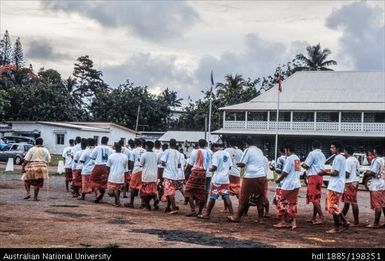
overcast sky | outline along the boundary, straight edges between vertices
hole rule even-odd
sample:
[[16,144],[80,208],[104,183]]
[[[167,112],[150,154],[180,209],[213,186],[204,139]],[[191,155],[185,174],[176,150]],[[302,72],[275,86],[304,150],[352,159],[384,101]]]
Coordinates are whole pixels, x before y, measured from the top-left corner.
[[210,70],[214,71],[215,82],[223,81],[224,75],[238,73],[251,78],[270,75],[278,64],[288,62],[299,52],[305,53],[305,46],[320,43],[322,47],[331,49],[332,53],[330,57],[338,62],[334,70],[384,70],[384,13],[385,5],[384,1],[187,1],[79,1],[61,0],[43,1],[14,1],[0,0],[0,31],[3,36],[5,29],[10,32],[12,41],[21,36],[26,64],[32,63],[36,71],[41,67],[57,69],[64,79],[71,75],[76,57],[88,54],[94,62],[96,68],[103,71],[105,81],[113,88],[128,79],[138,85],[148,85],[153,93],[157,93],[166,87],[178,91],[181,97],[201,98],[200,91],[210,86]]

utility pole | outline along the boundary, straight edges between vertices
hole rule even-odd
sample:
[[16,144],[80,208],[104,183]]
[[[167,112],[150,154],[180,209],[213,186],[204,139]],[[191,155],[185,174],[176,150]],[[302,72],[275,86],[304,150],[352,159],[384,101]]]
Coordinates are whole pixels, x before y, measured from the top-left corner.
[[138,129],[139,120],[140,110],[140,103],[138,106],[137,116],[135,130],[137,133]]

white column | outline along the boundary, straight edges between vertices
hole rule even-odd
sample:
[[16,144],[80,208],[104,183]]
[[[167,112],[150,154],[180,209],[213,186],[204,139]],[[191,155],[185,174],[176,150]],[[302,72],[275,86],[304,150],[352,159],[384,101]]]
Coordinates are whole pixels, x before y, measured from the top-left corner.
[[232,112],[234,113],[234,121],[237,121],[237,113],[236,112]]
[[338,131],[341,131],[341,124],[342,114],[340,111],[339,114],[338,119],[339,117],[338,122]]
[[361,130],[363,133],[364,129],[364,112],[361,112]]
[[225,128],[226,115],[226,111],[223,111],[223,128]]
[[317,129],[316,127],[317,123],[316,125],[317,121],[317,113],[315,110],[314,115],[314,131],[318,130]]
[[267,111],[267,130],[269,130],[270,114],[270,111]]
[[292,130],[293,120],[293,111],[291,111],[290,114],[290,130]]
[[245,112],[245,128],[247,128],[248,117],[248,113],[246,110]]

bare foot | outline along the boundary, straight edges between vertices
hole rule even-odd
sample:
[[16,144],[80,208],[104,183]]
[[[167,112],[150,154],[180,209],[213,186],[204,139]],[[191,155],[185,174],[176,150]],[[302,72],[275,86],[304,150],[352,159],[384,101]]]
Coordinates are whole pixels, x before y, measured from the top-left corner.
[[289,228],[292,226],[286,223],[281,222],[277,224],[272,225],[276,228]]
[[235,218],[232,216],[228,216],[227,218],[229,222],[238,223],[240,222],[240,219],[239,218]]
[[314,225],[318,225],[323,224],[323,220],[316,220],[311,223]]
[[367,228],[377,229],[381,227],[377,224],[369,224],[371,225],[367,225]]
[[170,215],[174,215],[178,213],[178,210],[173,210],[168,213]]

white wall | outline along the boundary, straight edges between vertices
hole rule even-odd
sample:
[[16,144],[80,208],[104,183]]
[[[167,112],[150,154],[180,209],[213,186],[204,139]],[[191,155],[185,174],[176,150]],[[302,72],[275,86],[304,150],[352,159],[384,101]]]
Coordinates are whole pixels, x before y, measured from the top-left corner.
[[122,138],[126,139],[125,140],[125,143],[126,145],[129,139],[133,139],[133,141],[136,137],[137,136],[133,133],[117,127],[113,126],[111,126],[110,130],[111,132],[109,138],[109,143],[112,144],[115,142],[117,142]]

